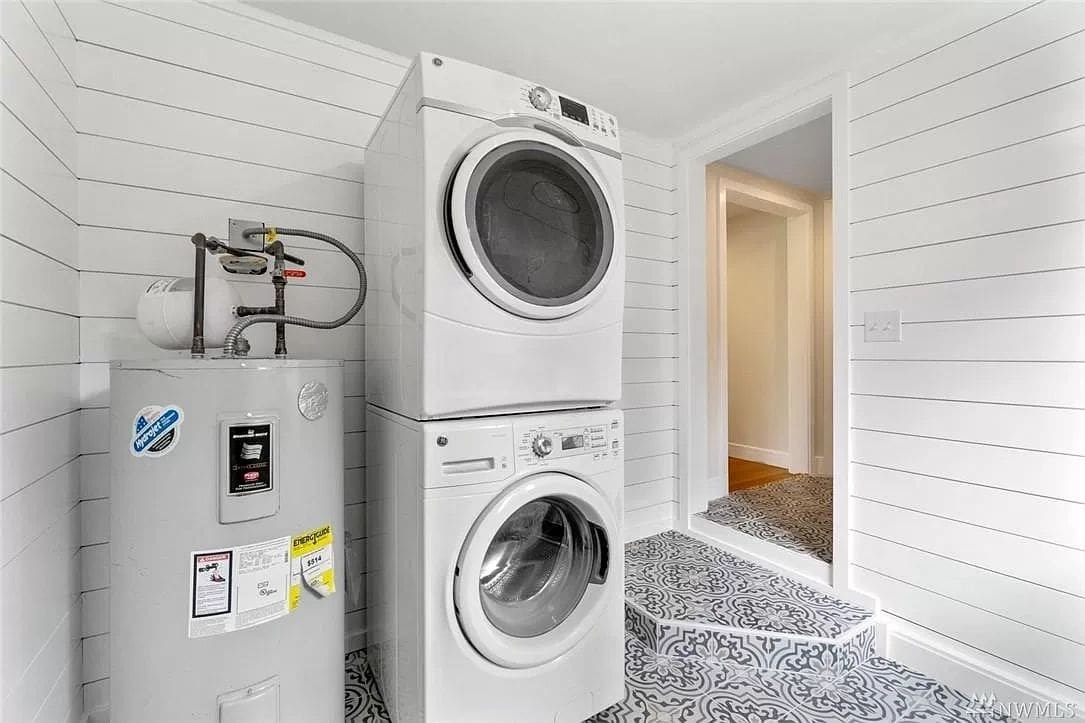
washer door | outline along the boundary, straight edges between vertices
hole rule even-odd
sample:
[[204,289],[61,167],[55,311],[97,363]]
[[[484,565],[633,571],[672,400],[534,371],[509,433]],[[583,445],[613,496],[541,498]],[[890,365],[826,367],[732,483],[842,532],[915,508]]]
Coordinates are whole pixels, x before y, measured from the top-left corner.
[[474,285],[489,299],[511,313],[534,319],[551,319],[568,316],[590,304],[601,291],[614,254],[615,216],[606,188],[598,173],[568,151],[570,147],[551,135],[534,130],[516,130],[494,136],[473,147],[456,171],[450,188],[448,213],[451,241]]
[[617,528],[604,497],[585,481],[565,474],[549,472],[530,476],[495,499],[477,520],[461,550],[454,581],[454,601],[461,628],[475,649],[494,663],[509,668],[525,668],[544,664],[573,648],[594,625],[605,606],[604,592],[618,545]]

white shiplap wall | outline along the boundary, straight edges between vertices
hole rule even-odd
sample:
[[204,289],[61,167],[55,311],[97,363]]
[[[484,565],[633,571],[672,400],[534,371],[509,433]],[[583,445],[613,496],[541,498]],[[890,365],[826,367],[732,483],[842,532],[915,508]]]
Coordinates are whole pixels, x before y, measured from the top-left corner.
[[[1050,2],[1025,8],[994,23],[922,48],[853,77],[851,129],[852,522],[852,585],[879,598],[885,611],[961,655],[973,657],[1003,676],[1081,697],[1085,690],[1085,4]],[[863,312],[900,308],[904,325],[901,343],[863,343]]]
[[[108,706],[108,360],[161,355],[138,336],[133,317],[134,300],[152,279],[190,273],[191,251],[187,239],[196,230],[224,236],[229,216],[322,230],[362,248],[362,164],[365,144],[408,61],[235,3],[186,2],[118,5],[99,1],[62,6],[77,38],[79,129],[78,247],[83,459],[83,676],[87,711]],[[676,334],[675,222],[673,158],[669,147],[626,133],[628,269],[623,405],[627,414],[627,521],[635,535],[671,526],[675,498]],[[347,518],[356,560],[364,560],[364,351],[361,319],[330,334],[291,330],[291,353],[347,358]],[[315,243],[302,243],[310,277],[292,286],[291,302],[300,313],[321,317],[350,304],[353,268]],[[350,605],[348,647],[363,643],[364,609]],[[260,281],[240,286],[247,304],[266,297],[268,286]],[[269,329],[251,333],[254,344],[268,345]]]
[[[362,248],[362,163],[365,144],[405,69],[407,60],[234,3],[185,2],[127,4],[83,2],[63,6],[77,39],[79,120],[79,278],[83,477],[83,676],[87,711],[108,706],[109,558],[108,360],[159,357],[164,353],[142,340],[134,322],[134,302],[154,278],[191,274],[192,252],[188,237],[197,230],[225,237],[230,216],[331,233],[360,252]],[[288,338],[292,354],[346,359],[346,527],[355,560],[364,560],[364,336],[361,318],[331,333],[292,329]],[[308,277],[291,282],[290,303],[298,314],[327,319],[350,305],[356,277],[348,261],[320,242],[291,241],[307,261]],[[355,569],[359,603],[348,600],[348,647],[360,646],[364,629],[364,574]],[[266,276],[245,284],[232,276],[247,303],[268,303],[271,292]],[[250,333],[255,349],[270,350],[270,327]]]
[[82,710],[80,691],[80,561],[78,333],[76,89],[74,79],[74,41],[54,3],[0,2],[2,105],[0,120],[0,419],[0,644],[0,719],[12,721],[76,721]]
[[626,480],[625,519],[627,540],[671,528],[675,514],[677,461],[677,301],[675,174],[672,146],[654,142],[627,131],[622,136],[627,250],[626,308],[624,326],[622,407],[625,411],[626,437]]

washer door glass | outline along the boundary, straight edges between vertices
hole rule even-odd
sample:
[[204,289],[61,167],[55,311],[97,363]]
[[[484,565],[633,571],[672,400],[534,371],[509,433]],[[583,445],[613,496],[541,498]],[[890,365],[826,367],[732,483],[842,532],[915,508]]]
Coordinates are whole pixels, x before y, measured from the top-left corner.
[[533,140],[518,140],[499,145],[484,156],[472,169],[465,200],[467,226],[474,251],[488,274],[502,289],[518,299],[537,306],[558,307],[572,304],[590,294],[602,281],[613,256],[614,236],[612,214],[602,190],[590,172],[573,156],[556,147]]
[[554,497],[541,497],[519,507],[501,526],[493,537],[483,558],[479,582],[483,611],[491,624],[506,635],[522,638],[536,637],[553,630],[569,616],[580,602],[589,584],[604,582],[606,574],[605,566],[600,570],[599,561],[608,559],[606,534],[592,523],[570,502]]

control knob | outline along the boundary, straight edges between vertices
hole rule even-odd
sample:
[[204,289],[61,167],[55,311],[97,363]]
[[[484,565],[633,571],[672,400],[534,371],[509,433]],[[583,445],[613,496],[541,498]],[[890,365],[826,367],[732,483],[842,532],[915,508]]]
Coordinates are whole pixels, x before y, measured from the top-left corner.
[[548,456],[551,453],[553,446],[552,440],[548,437],[544,436],[537,436],[532,443],[532,449],[535,455],[540,458]]
[[545,111],[549,109],[552,101],[552,96],[547,88],[540,86],[535,86],[529,90],[529,99],[533,107],[541,111]]

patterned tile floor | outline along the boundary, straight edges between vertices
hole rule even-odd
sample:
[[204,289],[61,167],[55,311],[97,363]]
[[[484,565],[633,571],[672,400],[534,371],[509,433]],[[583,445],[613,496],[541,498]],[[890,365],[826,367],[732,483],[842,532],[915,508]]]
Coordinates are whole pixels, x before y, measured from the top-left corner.
[[593,723],[858,723],[863,722],[892,723],[936,723],[1006,721],[1003,717],[968,712],[969,699],[929,678],[885,658],[873,657],[860,667],[841,675],[807,674],[723,665],[705,660],[672,657],[655,653],[630,636],[626,643],[626,699],[594,717]]
[[[869,657],[869,611],[826,595],[671,530],[626,545],[626,595],[652,617],[628,616],[625,650],[626,687],[624,700],[593,717],[591,723],[994,723],[1008,718],[969,710],[969,699],[957,692],[885,658]],[[774,643],[791,639],[782,632],[833,639],[860,628],[867,653],[844,662],[842,657],[785,654],[786,663],[759,654],[735,655],[735,648],[680,639],[661,640],[655,651],[641,642],[643,620],[679,620],[683,617],[745,629],[741,635]],[[388,713],[362,653],[351,653],[346,660],[346,723],[387,723]]]
[[345,723],[390,723],[390,718],[375,680],[372,676],[363,651],[349,653],[346,657],[345,686]]
[[[722,665],[715,661],[673,657],[653,652],[629,635],[626,640],[626,697],[590,720],[594,723],[952,723],[991,723],[1009,720],[999,715],[969,711],[969,700],[959,693],[888,659],[874,657],[858,668],[841,675],[791,673],[784,671]],[[351,654],[347,660],[346,723],[386,723],[390,719],[361,654]]]
[[750,489],[735,492],[728,496],[711,501],[706,512],[700,513],[700,517],[786,548],[809,555],[828,563],[832,562],[832,478],[807,475],[796,475]]
[[828,595],[748,561],[673,531],[669,531],[630,543],[626,547],[625,591],[627,600],[652,617],[662,620],[710,624],[757,631],[836,638],[871,619],[871,611]]

